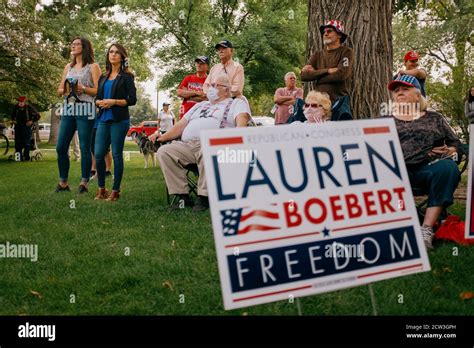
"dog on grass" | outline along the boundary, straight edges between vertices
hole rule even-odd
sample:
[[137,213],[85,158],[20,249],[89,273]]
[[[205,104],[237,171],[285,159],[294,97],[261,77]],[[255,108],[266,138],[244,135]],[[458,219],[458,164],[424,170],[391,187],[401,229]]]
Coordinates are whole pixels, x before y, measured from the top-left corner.
[[157,141],[153,142],[149,140],[145,133],[141,133],[136,136],[135,141],[139,147],[140,151],[143,155],[145,160],[145,164],[144,169],[148,168],[148,158],[151,157],[153,167],[156,167],[156,161],[155,156],[161,144],[161,143]]

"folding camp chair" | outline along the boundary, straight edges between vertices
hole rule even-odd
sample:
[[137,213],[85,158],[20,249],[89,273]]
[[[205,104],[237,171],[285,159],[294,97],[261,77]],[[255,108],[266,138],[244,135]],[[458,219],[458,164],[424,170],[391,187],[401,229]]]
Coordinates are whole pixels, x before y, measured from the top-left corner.
[[[188,184],[189,190],[189,194],[190,196],[194,195],[197,196],[197,192],[199,173],[197,164],[192,163],[184,167],[186,170],[186,176]],[[168,205],[172,205],[176,203],[176,199],[179,197],[175,195],[171,198],[167,187],[166,189],[167,197],[167,201]]]

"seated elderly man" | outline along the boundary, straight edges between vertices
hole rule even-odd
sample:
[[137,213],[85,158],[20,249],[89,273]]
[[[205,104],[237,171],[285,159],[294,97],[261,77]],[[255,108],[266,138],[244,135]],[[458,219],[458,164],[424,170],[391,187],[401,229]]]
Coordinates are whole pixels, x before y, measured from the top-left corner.
[[410,181],[412,186],[420,188],[428,194],[428,205],[421,230],[426,248],[433,249],[432,242],[434,234],[433,228],[443,209],[453,204],[453,194],[460,180],[460,173],[455,161],[460,150],[460,141],[441,114],[427,109],[428,105],[422,94],[420,84],[415,77],[408,75],[401,75],[389,84],[388,89],[392,92],[393,109],[390,116],[394,118]]
[[199,172],[198,187],[198,198],[192,211],[202,211],[209,208],[208,195],[200,142],[200,130],[239,127],[246,127],[250,117],[250,111],[248,105],[244,100],[237,98],[231,99],[231,84],[229,78],[222,74],[216,78],[207,91],[208,100],[195,104],[169,131],[162,135],[155,133],[149,137],[151,141],[157,140],[164,143],[181,137],[181,140],[160,147],[157,154],[159,161],[168,189],[169,194],[178,195],[179,199],[177,204],[173,208],[191,205],[185,167],[190,164],[197,164]]

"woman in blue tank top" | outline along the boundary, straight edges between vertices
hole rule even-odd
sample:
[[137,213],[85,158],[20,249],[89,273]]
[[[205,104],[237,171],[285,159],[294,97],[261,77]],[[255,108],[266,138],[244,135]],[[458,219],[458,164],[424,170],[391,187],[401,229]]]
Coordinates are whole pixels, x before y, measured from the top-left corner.
[[[126,135],[130,125],[129,119],[130,119],[128,107],[136,104],[136,89],[134,81],[134,76],[128,67],[128,55],[126,49],[118,43],[114,43],[109,47],[106,58],[106,73],[101,76],[99,80],[96,104],[100,110],[97,119],[97,128],[95,142],[95,153],[98,181],[98,188],[95,199],[100,200],[116,201],[120,195],[120,187],[123,175],[124,168],[123,159],[123,150]],[[114,164],[114,180],[111,194],[108,192],[105,186],[105,165],[104,156],[107,149],[111,145]]]

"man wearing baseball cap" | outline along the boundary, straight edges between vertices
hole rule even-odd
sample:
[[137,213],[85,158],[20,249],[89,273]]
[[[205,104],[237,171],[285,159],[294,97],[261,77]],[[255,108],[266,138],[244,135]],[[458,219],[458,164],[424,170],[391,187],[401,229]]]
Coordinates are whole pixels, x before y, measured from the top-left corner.
[[426,70],[419,68],[419,61],[420,57],[418,53],[414,51],[407,51],[404,56],[404,65],[405,69],[400,69],[397,74],[393,78],[394,81],[398,76],[405,75],[409,75],[415,77],[418,81],[420,85],[420,90],[422,95],[426,98],[425,88],[424,88],[427,75]]
[[199,56],[195,58],[196,68],[196,74],[192,74],[185,77],[180,84],[178,88],[177,93],[178,97],[184,98],[182,104],[180,108],[179,119],[181,119],[184,115],[187,112],[197,103],[208,99],[203,91],[203,85],[207,77],[207,73],[209,68],[209,58],[206,56]]
[[[346,119],[352,119],[350,111],[349,91],[351,85],[354,54],[352,49],[342,44],[347,38],[342,21],[337,20],[330,20],[320,27],[320,32],[323,39],[324,49],[315,52],[310,58],[307,65],[303,67],[301,74],[302,81],[314,81],[316,86],[314,90],[327,93],[330,97],[333,106],[332,119],[334,121]],[[344,112],[338,112],[338,110],[344,110]]]
[[216,82],[217,76],[223,73],[227,75],[231,82],[231,91],[232,97],[240,97],[243,95],[244,81],[244,69],[242,65],[232,59],[234,46],[229,40],[222,40],[215,45],[215,48],[218,52],[220,62],[212,67],[204,84],[204,90],[206,93],[210,85]]
[[421,228],[422,236],[427,249],[433,249],[434,228],[444,208],[453,204],[454,199],[453,195],[461,176],[456,162],[462,150],[460,141],[442,115],[434,111],[428,109],[428,105],[425,99],[421,94],[421,87],[417,79],[410,75],[400,75],[388,85],[394,103],[388,116],[394,119],[404,158],[411,186],[417,189],[412,191],[428,195],[427,207]]
[[17,98],[18,102],[13,111],[11,117],[11,119],[14,124],[15,142],[15,152],[20,154],[19,160],[26,161],[30,160],[29,152],[30,150],[30,144],[32,133],[31,128],[34,122],[38,121],[40,118],[40,114],[29,105],[27,104],[27,100],[26,96],[21,96]]

